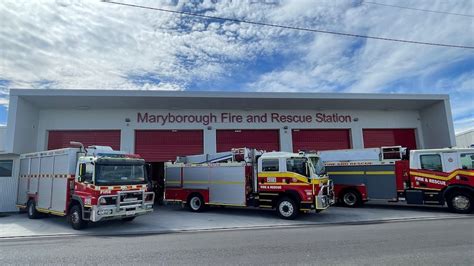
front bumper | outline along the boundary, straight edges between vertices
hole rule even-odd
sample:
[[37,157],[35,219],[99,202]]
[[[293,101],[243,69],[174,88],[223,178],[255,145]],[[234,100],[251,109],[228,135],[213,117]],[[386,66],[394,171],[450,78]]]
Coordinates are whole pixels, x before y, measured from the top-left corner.
[[315,196],[315,209],[318,210],[324,210],[331,206],[331,205],[335,204],[335,200],[334,185],[332,180],[329,180],[326,184],[322,185],[319,191],[317,196]]
[[[92,206],[91,210],[90,221],[95,222],[106,220],[118,219],[143,215],[153,212],[154,197],[154,193],[142,191],[142,199],[133,201],[121,201],[119,196],[130,192],[120,192],[116,195],[111,195],[103,196],[99,197],[99,203],[101,198],[106,197],[117,197],[116,204],[110,205],[102,205]],[[152,195],[150,200],[149,196]],[[131,191],[134,193],[137,191]]]

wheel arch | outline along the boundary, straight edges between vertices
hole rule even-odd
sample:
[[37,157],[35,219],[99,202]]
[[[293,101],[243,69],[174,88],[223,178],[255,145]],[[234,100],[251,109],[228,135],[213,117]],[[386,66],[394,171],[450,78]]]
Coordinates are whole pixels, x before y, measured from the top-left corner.
[[294,200],[295,202],[298,206],[301,204],[301,200],[302,200],[300,195],[297,191],[293,190],[289,190],[284,192],[279,193],[277,197],[275,197],[272,203],[273,207],[276,208],[276,206],[279,200],[284,197],[288,197]]
[[468,193],[472,196],[474,197],[474,187],[468,185],[454,184],[456,185],[451,185],[444,189],[443,193],[443,197],[445,200],[453,193],[457,191],[467,192]]
[[340,201],[342,200],[342,196],[347,192],[352,191],[356,193],[360,198],[362,201],[363,199],[362,194],[357,187],[358,186],[347,186],[340,190],[337,195],[337,199]]
[[84,210],[84,205],[82,200],[79,196],[73,195],[68,207],[68,214],[70,210],[73,206],[78,205]]
[[203,194],[201,192],[197,191],[195,191],[188,193],[188,195],[186,197],[186,203],[189,203],[190,199],[194,196],[196,195],[200,197],[202,197],[200,198],[204,201],[202,202],[205,203],[205,199]]

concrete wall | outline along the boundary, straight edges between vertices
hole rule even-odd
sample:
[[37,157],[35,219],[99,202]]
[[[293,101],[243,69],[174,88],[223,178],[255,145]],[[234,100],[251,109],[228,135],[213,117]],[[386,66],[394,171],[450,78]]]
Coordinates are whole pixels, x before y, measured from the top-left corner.
[[[47,130],[114,129],[121,129],[121,149],[130,152],[134,152],[134,129],[204,129],[204,137],[205,153],[213,153],[216,149],[216,129],[280,129],[280,146],[283,151],[292,151],[292,139],[291,135],[292,129],[318,128],[330,128],[351,129],[352,147],[357,148],[363,148],[362,128],[416,128],[418,146],[422,149],[425,145],[422,138],[423,134],[418,111],[363,111],[329,110],[322,111],[306,110],[281,110],[277,111],[267,110],[244,111],[240,110],[130,110],[40,110],[39,115],[39,124],[35,150],[44,150],[47,146]],[[313,121],[309,123],[281,123],[268,121],[264,123],[249,123],[244,120],[242,123],[217,122],[206,126],[201,123],[167,123],[163,125],[159,123],[137,123],[137,112],[158,115],[165,115],[169,113],[185,115],[187,114],[204,115],[212,113],[218,116],[225,112],[229,112],[235,115],[241,115],[245,118],[249,115],[262,115],[274,112],[281,114],[308,115],[314,117],[316,113],[347,115],[351,115],[351,122],[325,123],[320,123]],[[130,119],[129,123],[125,122],[126,117]]]
[[0,176],[0,212],[14,212],[18,210],[16,207],[17,189],[18,183],[19,165],[19,161],[18,156],[9,154],[0,154],[0,160],[13,160],[12,176],[8,177],[4,176]]
[[460,148],[467,148],[472,146],[473,144],[474,146],[474,129],[472,129],[470,130],[456,135],[456,146]]
[[446,100],[435,104],[427,108],[422,109],[420,112],[420,116],[422,123],[423,138],[425,143],[425,147],[430,148],[440,148],[451,147],[455,146],[455,137],[450,106],[448,100]]
[[38,131],[39,115],[39,110],[32,104],[17,96],[10,96],[8,119],[7,136],[5,148],[6,152],[18,154],[36,151],[37,143],[36,143]]

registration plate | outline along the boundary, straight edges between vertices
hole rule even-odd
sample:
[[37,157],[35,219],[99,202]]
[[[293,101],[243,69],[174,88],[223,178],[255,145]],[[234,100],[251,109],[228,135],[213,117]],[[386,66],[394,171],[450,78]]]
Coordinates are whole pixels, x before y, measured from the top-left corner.
[[125,215],[129,216],[127,215],[134,215],[135,213],[135,211],[126,211],[125,214]]
[[126,198],[122,201],[127,202],[136,201],[139,199],[137,198]]

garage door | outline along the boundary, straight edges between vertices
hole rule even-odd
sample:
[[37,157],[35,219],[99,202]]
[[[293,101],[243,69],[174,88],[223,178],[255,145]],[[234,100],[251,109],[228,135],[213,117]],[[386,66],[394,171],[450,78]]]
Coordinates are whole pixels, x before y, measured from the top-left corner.
[[48,136],[48,150],[70,147],[70,141],[77,141],[82,143],[85,147],[93,145],[109,146],[116,150],[120,150],[120,142],[121,134],[120,130],[99,130],[95,131],[87,130],[71,130],[69,131],[60,130],[56,131],[49,131]]
[[364,129],[363,132],[364,146],[367,148],[371,148],[385,146],[394,146],[398,145],[412,149],[416,149],[416,144],[415,129]]
[[279,151],[280,149],[279,130],[217,130],[216,133],[217,151],[220,152],[229,151],[233,148],[241,148],[243,147],[259,149],[269,151]]
[[294,129],[292,132],[293,150],[294,152],[303,151],[319,151],[326,150],[347,149],[351,149],[350,134],[350,129],[330,129],[326,130],[320,129]]
[[147,162],[157,162],[174,161],[177,156],[182,156],[199,154],[203,153],[203,130],[135,130],[135,153],[140,154]]

